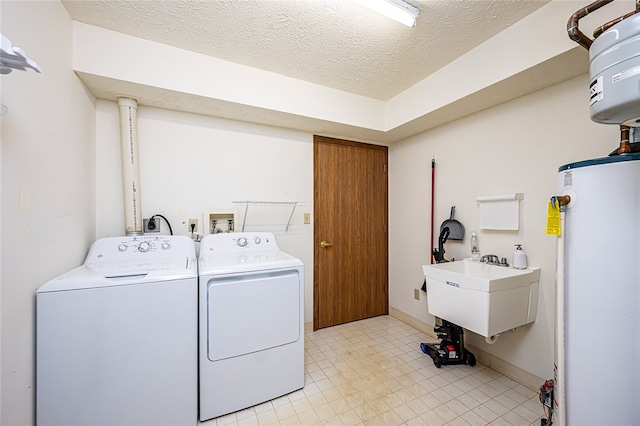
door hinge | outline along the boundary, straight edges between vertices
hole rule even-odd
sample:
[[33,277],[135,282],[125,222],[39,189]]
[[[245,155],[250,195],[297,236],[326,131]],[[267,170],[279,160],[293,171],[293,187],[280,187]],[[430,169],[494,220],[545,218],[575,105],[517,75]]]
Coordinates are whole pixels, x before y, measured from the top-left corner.
[[385,163],[383,167],[384,167],[384,171],[386,174],[387,170],[387,166]]
[[384,228],[384,233],[388,232],[387,231],[387,226],[385,223]]

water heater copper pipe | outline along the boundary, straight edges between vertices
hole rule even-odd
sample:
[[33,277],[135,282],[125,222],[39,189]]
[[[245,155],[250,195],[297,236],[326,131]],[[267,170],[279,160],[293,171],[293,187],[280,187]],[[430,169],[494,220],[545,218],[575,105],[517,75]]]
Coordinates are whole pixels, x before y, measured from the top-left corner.
[[[636,10],[625,15],[617,18],[599,27],[594,30],[594,38],[596,38],[611,27],[625,19],[626,19],[638,13],[638,7],[636,7]],[[636,6],[638,6],[638,2]]]
[[567,31],[570,38],[575,41],[586,49],[589,50],[589,49],[593,41],[579,30],[578,23],[579,20],[587,15],[613,1],[614,0],[598,0],[579,10],[572,15],[567,24]]
[[618,149],[618,154],[629,153],[631,152],[630,137],[630,127],[625,125],[620,125],[620,145]]

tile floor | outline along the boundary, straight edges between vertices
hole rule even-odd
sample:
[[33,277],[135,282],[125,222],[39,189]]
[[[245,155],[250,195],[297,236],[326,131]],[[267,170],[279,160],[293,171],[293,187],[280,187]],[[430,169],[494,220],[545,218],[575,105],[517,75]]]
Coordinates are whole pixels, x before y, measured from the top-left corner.
[[303,389],[251,408],[218,418],[206,425],[398,425],[461,426],[474,425],[509,426],[539,426],[543,411],[536,392],[479,363],[474,367],[463,365],[450,365],[437,369],[430,358],[421,352],[419,344],[423,342],[434,342],[433,338],[391,316],[382,316],[319,330],[305,335],[305,385]]

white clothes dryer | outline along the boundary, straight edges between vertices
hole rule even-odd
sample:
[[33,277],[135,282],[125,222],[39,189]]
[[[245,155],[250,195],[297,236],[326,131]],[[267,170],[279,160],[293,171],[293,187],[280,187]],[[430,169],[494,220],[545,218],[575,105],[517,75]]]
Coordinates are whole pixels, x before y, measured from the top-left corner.
[[185,236],[138,236],[100,239],[94,242],[83,265],[41,286],[36,294],[36,419],[39,426],[81,425],[106,426],[163,425],[170,426],[193,425],[197,424],[197,266],[194,241]]
[[223,233],[208,235],[201,242],[199,261],[199,367],[199,383],[200,389],[199,414],[202,421],[250,407],[300,389],[304,387],[304,266],[300,260],[281,251],[273,233]]

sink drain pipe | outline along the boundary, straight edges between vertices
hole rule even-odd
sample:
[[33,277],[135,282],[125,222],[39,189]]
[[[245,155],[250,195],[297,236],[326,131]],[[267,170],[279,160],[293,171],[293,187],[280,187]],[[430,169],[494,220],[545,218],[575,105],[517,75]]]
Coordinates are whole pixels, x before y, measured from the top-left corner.
[[498,339],[500,335],[498,334],[495,335],[486,337],[485,339],[486,343],[491,344],[495,344]]
[[126,97],[118,97],[120,124],[121,156],[123,191],[126,235],[143,235],[143,222],[142,217],[139,169],[137,122],[137,100]]

